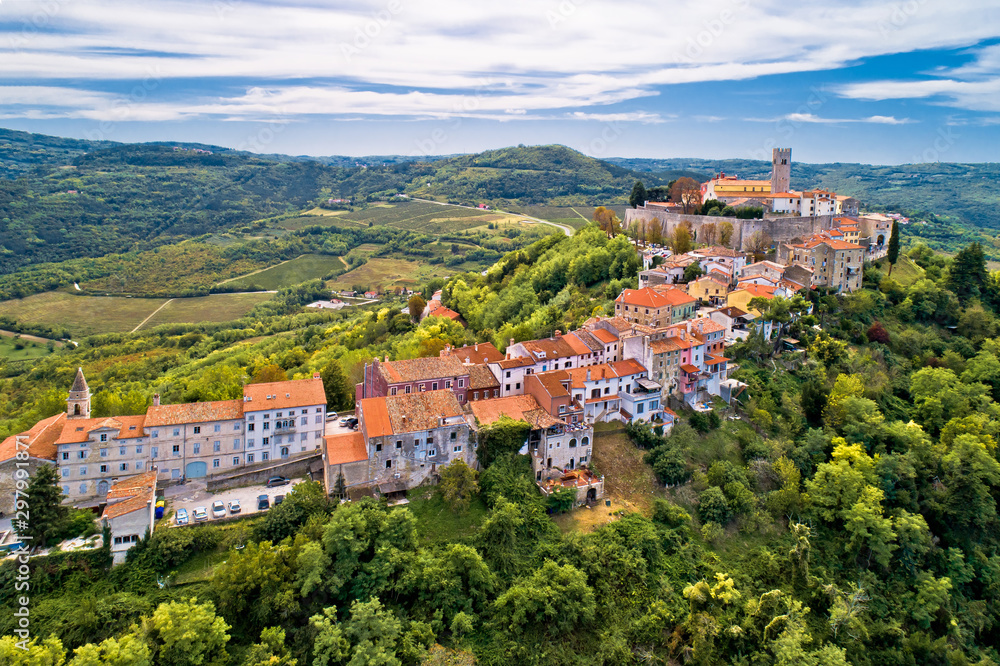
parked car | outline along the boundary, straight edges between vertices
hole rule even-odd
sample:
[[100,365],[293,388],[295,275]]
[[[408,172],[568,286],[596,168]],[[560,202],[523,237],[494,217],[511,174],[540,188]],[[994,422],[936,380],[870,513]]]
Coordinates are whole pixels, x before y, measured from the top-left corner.
[[263,511],[269,509],[270,505],[268,495],[261,495],[257,497],[257,511]]
[[350,417],[345,417],[340,419],[339,424],[341,426],[346,426],[348,421],[352,418]]
[[274,500],[274,505],[275,507],[279,505],[284,501],[285,497],[284,495],[277,495]]
[[357,418],[351,417],[353,418],[348,419],[346,426],[353,429],[357,426],[359,422]]
[[176,525],[185,525],[189,523],[189,517],[188,512],[185,508],[181,508],[176,511],[175,517]]
[[229,502],[229,510],[230,514],[237,514],[241,512],[241,506],[240,501],[237,499]]
[[326,420],[328,421],[332,421],[337,420],[338,416],[338,412],[328,412],[326,416]]
[[218,518],[225,517],[226,513],[226,508],[224,502],[220,500],[216,500],[212,505],[212,512],[213,518]]
[[208,518],[208,513],[206,507],[196,507],[193,512],[193,517],[195,522],[205,522]]
[[269,478],[266,484],[268,488],[281,486],[286,485],[290,483],[290,479],[280,476],[274,476]]

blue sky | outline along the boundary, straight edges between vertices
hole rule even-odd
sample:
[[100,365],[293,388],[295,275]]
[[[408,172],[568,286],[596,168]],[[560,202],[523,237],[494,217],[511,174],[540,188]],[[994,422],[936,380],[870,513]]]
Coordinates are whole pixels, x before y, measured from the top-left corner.
[[1000,4],[993,0],[849,0],[842,2],[755,0],[700,0],[693,2],[574,0],[374,0],[332,1],[164,0],[146,4],[114,0],[0,0],[0,126],[58,135],[122,141],[197,141],[262,152],[321,155],[450,154],[520,144],[562,143],[594,156],[742,158],[768,158],[771,146],[792,146],[796,160],[901,163],[920,161],[997,161],[1000,144]]

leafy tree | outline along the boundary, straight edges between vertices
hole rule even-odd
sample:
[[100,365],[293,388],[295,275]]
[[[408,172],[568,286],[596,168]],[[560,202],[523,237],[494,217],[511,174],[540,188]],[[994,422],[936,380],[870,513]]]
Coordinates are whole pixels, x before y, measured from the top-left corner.
[[269,364],[258,369],[254,374],[250,382],[254,384],[259,383],[263,383],[285,381],[288,379],[284,369],[275,364]]
[[109,638],[99,644],[86,644],[76,650],[74,658],[69,662],[69,666],[153,666],[152,655],[149,645],[137,634],[131,633],[123,636],[119,639]]
[[182,601],[167,602],[159,605],[152,615],[144,624],[143,628],[152,650],[154,663],[163,666],[224,666],[229,658],[226,647],[230,639],[229,626],[221,617],[217,617],[212,603],[197,604],[197,597]]
[[716,223],[718,238],[718,243],[722,246],[727,247],[731,247],[734,230],[732,223],[726,220],[723,220]]
[[350,407],[353,400],[353,388],[350,384],[339,361],[332,358],[323,368],[320,373],[323,384],[327,402],[327,408],[337,411]]
[[601,206],[596,208],[593,216],[593,220],[598,223],[600,230],[604,232],[608,238],[614,238],[621,231],[621,222],[615,213],[611,209]]
[[684,214],[692,214],[697,208],[701,206],[701,185],[695,179],[688,177],[681,177],[676,180],[671,187],[670,196],[671,201],[682,204]]
[[684,268],[683,281],[689,283],[696,280],[704,274],[704,272],[699,262],[693,262]]
[[555,513],[564,513],[572,509],[576,501],[576,489],[559,486],[553,490],[547,499],[549,508]]
[[722,525],[728,522],[731,515],[731,511],[729,502],[721,489],[715,485],[702,492],[699,498],[699,516],[703,522],[713,522]]
[[649,221],[647,231],[647,239],[649,243],[659,245],[663,243],[663,226],[659,219],[654,218]]
[[754,261],[761,261],[770,250],[773,242],[771,238],[763,231],[758,230],[753,232],[747,240],[746,249],[754,255]]
[[242,666],[296,666],[297,660],[291,656],[289,651],[285,644],[285,630],[279,627],[271,627],[262,630],[259,643],[253,644],[247,652],[242,662]]
[[682,224],[678,224],[674,230],[671,239],[672,250],[674,254],[683,254],[691,250],[693,246],[692,243],[691,233],[688,227]]
[[312,516],[317,515],[325,517],[332,508],[330,500],[320,482],[312,481],[304,481],[293,486],[282,503],[268,510],[262,522],[255,526],[254,535],[257,540],[278,543],[287,537],[294,536],[297,531]]
[[[59,478],[54,465],[42,464],[37,467],[34,474],[30,479],[24,494],[31,501],[28,521],[15,521],[14,526],[19,536],[30,538],[33,546],[44,547],[57,538],[63,530],[69,515],[69,509],[62,504],[62,491],[58,485]],[[18,477],[22,470],[18,470],[13,476]]]
[[889,334],[880,322],[876,321],[869,328],[866,333],[866,336],[869,342],[876,342],[887,345],[890,343],[890,339]]
[[641,181],[636,181],[629,196],[629,205],[634,209],[641,205],[645,204],[647,195],[645,187]]
[[963,302],[985,295],[988,282],[985,259],[981,245],[977,243],[972,243],[957,254],[954,258],[949,269],[947,287]]
[[280,619],[281,615],[297,608],[296,594],[293,585],[291,551],[290,547],[283,545],[274,546],[268,541],[259,542],[251,541],[241,550],[231,552],[226,562],[216,569],[212,582],[222,612],[235,623],[255,629],[270,626]]
[[0,663],[12,666],[62,666],[65,662],[66,651],[58,637],[52,636],[40,642],[35,637],[26,643],[27,649],[13,636],[2,636],[0,640]]
[[596,599],[593,591],[587,584],[587,577],[582,571],[568,564],[561,566],[548,559],[542,566],[531,575],[512,586],[496,600],[494,607],[495,621],[516,636],[531,631],[547,633],[552,636],[564,635],[593,622],[596,609]]
[[413,294],[408,301],[409,312],[411,319],[415,322],[419,321],[426,306],[426,301],[418,294]]
[[888,273],[890,276],[893,268],[898,259],[900,248],[898,222],[893,220],[887,251],[887,261],[889,262],[890,266]]
[[440,473],[440,489],[445,500],[455,512],[463,511],[468,508],[471,498],[479,492],[479,488],[476,477],[476,472],[467,465],[461,458],[454,460],[446,466],[442,467]]
[[508,454],[517,453],[524,446],[531,428],[529,424],[523,421],[516,421],[506,415],[502,415],[497,421],[481,428],[479,432],[479,439],[476,453],[480,464],[484,468],[488,468],[495,460]]

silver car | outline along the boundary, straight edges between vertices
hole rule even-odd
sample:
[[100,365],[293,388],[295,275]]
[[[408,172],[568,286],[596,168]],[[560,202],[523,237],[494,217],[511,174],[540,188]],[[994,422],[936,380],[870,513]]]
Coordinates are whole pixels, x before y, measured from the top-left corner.
[[225,517],[226,513],[226,508],[224,502],[220,500],[216,500],[212,506],[212,512],[213,518],[218,518]]

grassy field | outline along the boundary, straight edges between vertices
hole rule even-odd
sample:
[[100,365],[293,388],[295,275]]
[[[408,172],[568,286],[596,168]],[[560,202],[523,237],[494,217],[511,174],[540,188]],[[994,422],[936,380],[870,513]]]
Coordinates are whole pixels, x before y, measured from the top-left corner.
[[[75,338],[96,334],[131,331],[164,304],[168,299],[147,299],[120,297],[77,296],[63,292],[46,292],[21,299],[0,302],[0,315],[10,316],[19,322],[67,327]],[[146,323],[145,328],[165,323],[187,323],[228,321],[241,317],[259,302],[271,298],[272,294],[220,294],[204,297],[173,300]]]
[[[4,358],[11,361],[19,361],[36,359],[49,355],[50,353],[45,343],[22,339],[16,340],[12,337],[2,336],[0,339],[0,358]],[[17,349],[18,344],[22,346],[22,349]]]
[[207,296],[172,300],[144,324],[143,328],[151,328],[161,324],[177,323],[224,322],[238,319],[244,316],[256,305],[273,297],[271,293],[235,293],[233,294],[215,294]]
[[555,521],[564,532],[579,531],[590,531],[615,519],[615,514],[621,511],[630,512],[638,511],[646,515],[651,515],[653,499],[662,497],[663,493],[650,467],[643,462],[644,452],[636,447],[623,431],[610,424],[596,424],[592,460],[593,468],[605,477],[605,500],[611,500],[610,508],[601,502],[593,509],[579,508],[569,513],[556,516]]
[[456,513],[447,505],[437,487],[422,487],[409,491],[407,507],[417,519],[418,535],[423,545],[430,545],[451,542],[467,542],[476,532],[486,517],[487,509],[481,498],[477,495],[466,510]]
[[[552,222],[569,226],[575,229],[580,229],[591,221],[593,214],[593,209],[585,206],[558,206],[538,205],[536,206],[512,207],[512,211],[535,217]],[[622,207],[613,207],[620,218],[624,218],[624,210],[617,210]]]
[[38,294],[21,299],[0,302],[0,315],[7,315],[20,322],[53,326],[65,326],[77,337],[101,333],[130,331],[165,302],[166,299],[142,299],[138,298],[74,296],[68,293],[55,291]]
[[363,286],[367,289],[400,286],[416,287],[435,277],[447,277],[455,272],[442,265],[428,265],[405,259],[389,258],[372,258],[365,264],[327,283],[334,289],[348,289],[356,285]]
[[336,269],[342,269],[343,265],[337,257],[328,255],[308,254],[272,267],[252,275],[231,280],[227,284],[240,286],[249,289],[253,287],[261,287],[268,290],[274,290],[322,277]]
[[[892,278],[896,280],[904,287],[908,287],[924,276],[924,270],[907,257],[901,254],[896,264],[892,269]],[[889,265],[886,259],[875,262],[875,265],[887,272]]]

